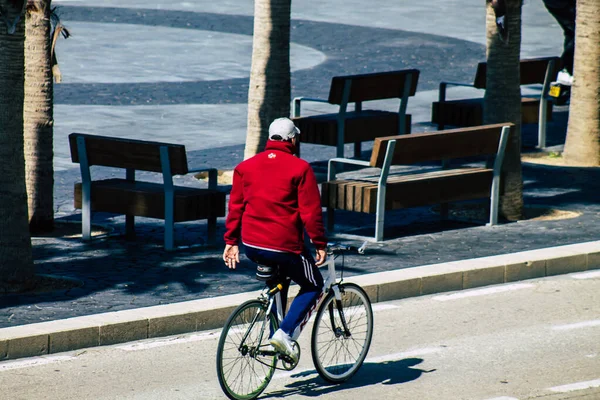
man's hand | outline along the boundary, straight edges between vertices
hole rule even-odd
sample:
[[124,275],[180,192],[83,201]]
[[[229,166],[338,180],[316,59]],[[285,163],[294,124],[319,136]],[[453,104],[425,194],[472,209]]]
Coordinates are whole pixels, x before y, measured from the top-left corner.
[[326,261],[326,250],[324,249],[317,249],[316,251],[316,255],[315,259],[316,263],[315,262],[316,266],[320,266],[321,265]]
[[224,251],[223,255],[223,259],[225,263],[229,269],[235,269],[236,267],[236,263],[240,263],[239,256],[239,247],[236,245],[226,245]]

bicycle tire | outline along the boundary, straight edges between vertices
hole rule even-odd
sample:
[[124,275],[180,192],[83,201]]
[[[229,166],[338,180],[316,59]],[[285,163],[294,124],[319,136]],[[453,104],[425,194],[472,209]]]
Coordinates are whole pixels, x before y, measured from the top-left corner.
[[333,290],[329,292],[318,310],[313,327],[311,341],[311,350],[314,366],[322,378],[331,383],[341,383],[351,378],[363,364],[370,346],[373,332],[373,315],[371,303],[365,291],[358,285],[351,283],[339,284],[341,296],[341,302],[350,336],[346,337],[343,333],[343,327],[337,307]]
[[[257,344],[263,327],[267,305],[261,300],[250,300],[237,307],[229,317],[225,324],[220,337],[217,349],[217,373],[220,385],[224,393],[232,400],[249,400],[257,398],[265,389],[269,383],[276,368],[277,356],[262,356],[258,354],[251,354],[258,346],[267,346],[269,337],[268,328],[262,334],[261,344]],[[277,329],[278,325],[274,315],[270,313],[269,320],[273,330]],[[242,346],[241,342],[248,332],[247,338]]]

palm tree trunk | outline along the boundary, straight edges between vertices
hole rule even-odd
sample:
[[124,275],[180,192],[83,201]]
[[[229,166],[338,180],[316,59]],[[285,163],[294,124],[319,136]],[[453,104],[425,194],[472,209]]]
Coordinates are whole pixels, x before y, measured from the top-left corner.
[[574,81],[571,90],[571,95],[567,137],[563,156],[566,163],[570,165],[591,166],[600,166],[600,2],[596,0],[578,0],[576,7],[575,52],[573,75]]
[[[0,80],[0,291],[14,290],[16,286],[22,286],[34,275],[34,268],[28,224],[23,136],[24,63],[24,22],[22,18],[11,35],[4,21],[0,21]],[[13,8],[14,1],[0,0],[0,9]]]
[[50,22],[51,0],[28,0],[26,16],[24,118],[25,158],[30,232],[37,232],[49,231],[53,229],[54,216],[53,203],[53,88],[51,58],[51,26]]
[[253,48],[248,100],[248,107],[247,134],[244,158],[248,159],[262,150],[268,138],[268,126],[276,117],[289,117],[290,107],[291,86],[290,79],[290,26],[291,0],[255,0]]
[[490,0],[488,0],[486,18],[487,56],[487,77],[484,104],[484,123],[494,123],[511,122],[515,125],[508,142],[502,170],[501,179],[502,186],[501,190],[500,209],[502,216],[509,220],[517,220],[521,218],[523,210],[522,181],[522,173],[520,156],[521,142],[521,106],[520,73],[521,17],[522,0],[506,0],[506,14],[505,18],[508,35],[506,43],[501,40],[496,23],[496,18]]

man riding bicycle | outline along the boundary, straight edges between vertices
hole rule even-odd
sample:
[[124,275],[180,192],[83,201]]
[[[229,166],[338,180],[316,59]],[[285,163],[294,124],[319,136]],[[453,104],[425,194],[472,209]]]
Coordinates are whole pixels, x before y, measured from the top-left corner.
[[[289,118],[278,118],[271,123],[265,151],[239,164],[234,171],[224,238],[226,244],[223,255],[224,263],[233,270],[239,262],[239,240],[243,242],[246,256],[255,263],[278,268],[281,275],[286,277],[282,298],[286,301],[290,278],[301,287],[279,329],[271,337],[270,342],[276,350],[286,355],[296,362],[298,357],[291,338],[305,317],[316,304],[323,286],[323,278],[317,267],[325,262],[327,241],[324,232],[320,196],[315,175],[308,163],[296,156],[297,135],[301,132]],[[304,230],[316,248],[316,262],[304,245]]]

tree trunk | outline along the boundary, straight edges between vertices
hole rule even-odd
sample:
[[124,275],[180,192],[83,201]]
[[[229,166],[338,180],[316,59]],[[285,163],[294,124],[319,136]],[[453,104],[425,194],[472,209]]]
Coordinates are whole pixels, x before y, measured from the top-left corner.
[[501,40],[499,35],[494,12],[488,0],[486,18],[487,54],[487,77],[484,104],[484,123],[494,123],[511,122],[516,125],[509,138],[504,159],[501,177],[501,186],[500,211],[503,217],[510,221],[521,219],[523,210],[523,194],[522,173],[520,156],[521,144],[521,107],[520,74],[521,16],[522,0],[506,0],[506,14],[505,18],[508,35],[506,43]]
[[[0,291],[14,290],[19,287],[23,287],[34,274],[31,243],[28,226],[23,135],[24,66],[24,22],[22,17],[13,35],[8,33],[6,21],[0,20],[0,183]],[[13,8],[15,1],[0,0],[0,9]]]
[[25,68],[24,130],[25,146],[26,180],[27,188],[30,232],[52,231],[54,222],[53,195],[53,87],[51,59],[51,26],[50,22],[51,0],[29,0],[26,13]]
[[279,117],[289,117],[290,109],[291,84],[290,79],[290,26],[291,0],[255,0],[253,48],[248,100],[248,107],[247,134],[244,158],[249,158],[263,150],[268,137],[268,126],[275,119]]
[[566,163],[570,165],[589,166],[600,166],[600,2],[596,0],[578,0],[576,7],[575,52],[573,75],[574,81],[571,90],[571,94],[568,129],[563,157]]

